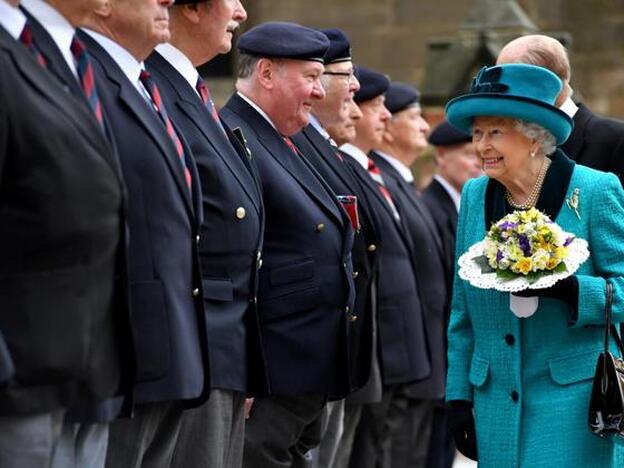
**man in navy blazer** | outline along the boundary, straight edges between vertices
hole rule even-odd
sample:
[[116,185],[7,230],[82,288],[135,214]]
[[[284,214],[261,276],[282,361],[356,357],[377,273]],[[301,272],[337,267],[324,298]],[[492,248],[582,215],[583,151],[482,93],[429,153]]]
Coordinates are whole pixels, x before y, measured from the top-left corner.
[[[377,268],[377,249],[380,245],[377,222],[364,190],[360,187],[350,167],[345,161],[326,129],[347,119],[353,94],[359,89],[359,83],[354,74],[350,42],[344,32],[338,29],[321,29],[330,41],[330,46],[324,58],[325,64],[322,81],[326,94],[325,98],[315,104],[310,117],[311,123],[291,139],[298,148],[338,196],[356,197],[357,216],[352,254],[356,295],[354,310],[354,321],[350,336],[351,372],[354,390],[365,385],[370,375],[373,348],[373,308],[376,301],[374,284]],[[338,450],[339,441],[342,435],[344,412],[344,399],[328,403],[323,420],[324,435],[317,454],[318,466],[332,466]]]
[[395,199],[412,240],[415,269],[425,316],[427,338],[431,355],[431,374],[426,380],[410,385],[406,388],[407,401],[401,430],[397,432],[392,448],[392,468],[429,467],[428,455],[434,427],[447,437],[446,450],[436,452],[439,465],[451,467],[454,457],[454,449],[450,443],[451,439],[446,427],[433,426],[437,407],[443,407],[445,392],[446,370],[446,331],[449,287],[442,245],[434,222],[416,189],[410,167],[428,147],[427,136],[430,127],[423,117],[419,101],[420,94],[416,88],[402,82],[392,82],[386,94],[385,104],[392,115],[386,126],[382,143],[372,154],[373,159],[388,182],[388,187]]
[[391,450],[397,427],[404,418],[404,407],[408,402],[407,387],[411,382],[423,380],[431,375],[431,368],[425,322],[425,304],[422,298],[422,289],[426,286],[419,283],[414,240],[407,227],[408,220],[397,197],[389,191],[392,180],[381,172],[369,155],[370,151],[381,144],[386,124],[391,115],[383,102],[390,82],[383,74],[358,66],[357,71],[361,87],[354,97],[364,116],[356,123],[356,138],[352,144],[343,145],[341,149],[366,188],[380,222],[383,244],[379,252],[379,268],[377,284],[377,319],[378,329],[377,344],[381,381],[373,382],[359,398],[347,405],[347,413],[361,413],[361,419],[356,431],[350,463],[352,467],[384,466],[384,460],[391,460]]
[[[123,215],[123,185],[118,163],[102,132],[94,115],[79,99],[68,93],[38,61],[26,19],[15,1],[0,0],[0,188],[0,405],[0,466],[84,466],[73,459],[58,465],[56,456],[66,431],[94,436],[96,447],[105,451],[106,426],[93,431],[63,421],[66,410],[80,402],[102,400],[114,395],[120,388],[122,361],[118,347],[117,318],[127,311],[122,285]],[[84,441],[72,440],[71,451],[83,456]],[[95,453],[89,453],[92,462],[104,461]],[[97,6],[91,1],[80,3],[92,7]]]
[[526,63],[545,67],[557,75],[563,82],[563,89],[554,104],[574,119],[574,127],[570,136],[561,147],[567,156],[579,163],[602,171],[611,172],[617,175],[624,185],[624,122],[599,116],[593,113],[583,104],[578,105],[572,100],[573,90],[570,85],[571,71],[567,50],[559,41],[551,37],[543,35],[528,35],[513,40],[504,46],[497,59],[497,64],[506,63]]
[[231,49],[232,32],[246,19],[246,11],[238,0],[181,1],[170,9],[171,39],[169,43],[159,45],[146,62],[148,69],[154,76],[169,111],[189,144],[198,167],[202,190],[203,218],[199,248],[210,359],[211,387],[209,400],[198,408],[185,411],[180,434],[171,467],[239,467],[242,462],[244,435],[244,414],[245,394],[266,387],[254,298],[257,294],[257,272],[262,263],[261,253],[264,219],[261,192],[245,148],[216,113],[207,85],[196,71],[196,67]]
[[328,398],[340,399],[352,389],[349,371],[348,337],[353,318],[354,292],[351,259],[352,231],[350,219],[330,189],[299,152],[289,138],[308,124],[310,107],[325,95],[319,80],[324,67],[322,61],[330,42],[323,33],[291,23],[265,23],[250,30],[241,37],[238,47],[242,55],[236,92],[220,113],[232,129],[240,128],[244,134],[261,179],[266,217],[263,263],[259,275],[258,308],[261,333],[267,365],[268,391],[255,399],[246,428],[243,466],[269,468],[300,462],[303,455],[320,441],[315,424]]
[[207,398],[209,378],[206,326],[203,310],[202,289],[197,252],[200,240],[201,195],[195,163],[181,133],[167,113],[160,94],[151,77],[142,70],[142,62],[157,44],[169,40],[168,9],[172,2],[144,0],[129,2],[114,0],[94,12],[89,22],[89,29],[81,35],[92,57],[101,101],[115,138],[128,191],[129,253],[129,283],[137,368],[134,395],[136,405],[133,420],[118,420],[111,424],[107,466],[167,466],[170,462],[181,422],[184,407],[200,404]]

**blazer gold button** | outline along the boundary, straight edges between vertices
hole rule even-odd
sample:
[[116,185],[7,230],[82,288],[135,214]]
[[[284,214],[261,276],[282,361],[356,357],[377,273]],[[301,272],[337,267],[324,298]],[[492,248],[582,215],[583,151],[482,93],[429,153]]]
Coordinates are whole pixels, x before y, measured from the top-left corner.
[[354,271],[352,274],[352,278],[355,279],[359,276],[359,272],[358,271]]
[[193,288],[192,295],[195,297],[199,296],[200,290],[199,292],[199,288],[195,288],[194,290]]
[[378,249],[377,248],[375,244],[372,244],[368,246],[367,250],[370,252],[374,252]]
[[351,315],[350,317],[350,321],[353,322],[357,321],[357,317],[358,319],[357,315]]
[[262,267],[263,263],[263,259],[261,258],[260,257],[257,261],[257,269],[260,269]]
[[236,210],[236,218],[240,220],[244,219],[246,215],[246,211],[245,208],[241,207],[238,207]]
[[196,240],[196,244],[199,244],[200,242],[200,235],[197,235],[195,239]]
[[346,306],[345,311],[348,315],[349,314],[351,309],[350,308],[349,306]]
[[320,223],[315,226],[315,230],[316,232],[320,232],[324,230],[325,226],[323,223]]

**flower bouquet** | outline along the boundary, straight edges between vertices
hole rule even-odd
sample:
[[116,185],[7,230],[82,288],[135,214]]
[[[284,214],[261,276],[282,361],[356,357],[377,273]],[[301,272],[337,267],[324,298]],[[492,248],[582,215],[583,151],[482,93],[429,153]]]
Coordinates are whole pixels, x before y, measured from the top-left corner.
[[547,216],[535,208],[524,211],[515,211],[493,224],[483,240],[475,244],[459,258],[459,276],[475,287],[510,292],[550,287],[558,281],[575,273],[579,266],[590,256],[586,241],[564,231]]

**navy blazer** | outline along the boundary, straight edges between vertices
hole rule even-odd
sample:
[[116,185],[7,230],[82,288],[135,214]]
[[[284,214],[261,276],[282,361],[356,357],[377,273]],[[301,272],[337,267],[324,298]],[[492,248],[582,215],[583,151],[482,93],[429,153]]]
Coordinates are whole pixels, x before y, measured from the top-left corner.
[[246,137],[261,179],[266,217],[263,263],[259,276],[258,309],[271,395],[291,396],[309,394],[324,394],[332,398],[341,398],[350,391],[348,341],[353,310],[354,294],[351,259],[352,231],[349,219],[331,191],[300,154],[295,154],[269,122],[236,93],[221,111],[222,116],[231,128],[240,128]]
[[408,391],[410,396],[421,399],[443,399],[445,392],[446,370],[446,334],[448,303],[448,285],[442,248],[434,222],[425,205],[416,192],[414,185],[406,181],[396,169],[384,158],[373,152],[371,156],[381,171],[401,214],[402,219],[412,240],[412,253],[426,327],[427,338],[431,355],[431,374],[428,379],[410,386]]
[[201,211],[200,192],[196,168],[189,149],[179,131],[186,158],[186,164],[192,174],[192,195],[188,189],[177,153],[162,121],[151,106],[129,81],[113,59],[98,43],[84,32],[79,37],[85,42],[91,55],[100,98],[116,140],[128,193],[128,221],[130,233],[129,254],[129,280],[131,304],[131,316],[137,360],[137,375],[135,387],[135,399],[137,403],[183,400],[190,405],[200,404],[208,394],[209,370],[205,319],[201,294],[201,279],[197,252]]
[[373,321],[375,316],[376,292],[374,285],[377,273],[377,254],[382,242],[378,233],[377,221],[368,201],[368,195],[360,188],[355,180],[349,165],[344,162],[344,158],[312,125],[308,125],[298,134],[292,137],[293,142],[331,188],[338,195],[353,195],[357,197],[360,228],[355,233],[352,251],[353,273],[356,295],[354,307],[354,315],[350,338],[350,351],[352,358],[351,381],[355,390],[365,385],[370,376],[373,350]]
[[569,138],[561,147],[565,154],[578,163],[602,171],[615,173],[624,184],[624,122],[599,116],[593,113],[584,104],[579,104],[579,108],[573,118],[574,122],[574,128]]
[[[457,225],[458,213],[457,209],[451,197],[444,187],[434,178],[422,193],[422,199],[429,211],[433,219],[437,229],[438,235],[441,241],[444,255],[445,269],[447,273],[447,285],[452,286],[453,282],[455,255],[455,241]],[[449,302],[450,300],[450,291],[451,287],[449,287]]]
[[211,387],[252,393],[267,386],[259,338],[256,306],[252,300],[257,294],[257,270],[261,264],[261,256],[264,222],[261,191],[244,147],[226,128],[227,137],[213,119],[195,90],[175,68],[156,51],[145,62],[158,84],[167,108],[188,142],[197,165],[202,188],[203,218],[199,248],[211,368]]
[[383,245],[379,253],[379,269],[377,285],[377,319],[379,332],[378,341],[383,385],[389,385],[425,380],[431,373],[431,365],[425,327],[423,306],[420,298],[415,270],[412,240],[401,221],[395,219],[390,207],[367,170],[350,156],[345,156],[359,182],[367,191],[371,205],[380,221],[381,233]]
[[[4,339],[9,352],[0,363],[0,372],[4,379],[0,389],[0,414],[33,414],[69,407],[80,401],[104,399],[116,393],[120,383],[121,358],[118,350],[116,328],[118,315],[126,311],[122,286],[119,280],[119,251],[123,243],[123,186],[117,162],[90,111],[77,99],[66,91],[35,61],[34,56],[0,27],[0,191],[0,340]],[[9,380],[12,367],[16,378]]]

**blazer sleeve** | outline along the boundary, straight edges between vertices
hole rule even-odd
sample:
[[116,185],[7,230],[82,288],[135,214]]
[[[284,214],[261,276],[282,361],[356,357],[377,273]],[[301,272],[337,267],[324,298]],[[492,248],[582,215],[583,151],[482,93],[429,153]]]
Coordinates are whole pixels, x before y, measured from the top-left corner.
[[[472,401],[472,387],[468,379],[471,359],[473,354],[474,340],[471,321],[468,313],[463,282],[458,275],[457,259],[470,247],[465,244],[465,231],[467,224],[468,210],[471,203],[470,188],[472,180],[466,183],[463,190],[457,227],[455,257],[455,268],[450,318],[448,330],[448,372],[446,396],[446,401],[457,400],[465,400]],[[473,203],[478,203],[478,200],[472,200]]]
[[595,275],[577,275],[579,286],[579,295],[578,318],[572,327],[582,327],[588,325],[604,324],[605,292],[606,278],[613,284],[613,322],[624,322],[624,192],[618,178],[610,173],[602,173],[593,183],[595,188],[590,203],[589,236],[588,242],[590,253],[590,259],[593,263]]

